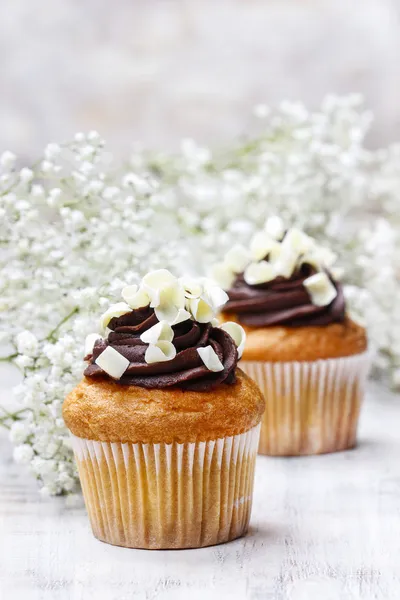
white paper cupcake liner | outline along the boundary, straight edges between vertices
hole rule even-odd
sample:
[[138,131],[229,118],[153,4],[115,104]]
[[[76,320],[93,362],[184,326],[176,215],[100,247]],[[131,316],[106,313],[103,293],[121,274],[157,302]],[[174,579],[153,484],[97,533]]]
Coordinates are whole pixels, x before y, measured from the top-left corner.
[[369,353],[364,353],[347,357],[305,362],[265,362],[241,361],[241,368],[258,383],[266,399],[266,409],[262,419],[259,453],[270,455],[302,455],[327,453],[346,449],[355,446],[358,419],[370,362]]
[[83,492],[94,535],[99,539],[115,545],[148,549],[201,547],[225,542],[243,535],[247,530],[251,511],[255,461],[259,439],[260,424],[243,434],[207,442],[179,444],[167,444],[115,443],[99,442],[73,437],[73,445]]

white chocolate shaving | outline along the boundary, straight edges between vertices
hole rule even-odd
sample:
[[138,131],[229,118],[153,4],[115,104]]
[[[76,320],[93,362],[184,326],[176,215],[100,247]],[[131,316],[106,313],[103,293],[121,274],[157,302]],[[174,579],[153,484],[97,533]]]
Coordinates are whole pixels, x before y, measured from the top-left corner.
[[279,216],[273,216],[268,218],[265,224],[265,230],[269,236],[276,240],[281,240],[285,232],[285,229],[283,221]]
[[121,295],[124,300],[132,309],[136,309],[150,305],[150,298],[145,290],[141,289],[136,285],[129,285],[122,289]]
[[234,322],[225,322],[220,328],[228,333],[232,338],[234,342],[237,347],[238,355],[239,360],[242,356],[246,341],[246,334],[242,326]]
[[140,339],[145,343],[151,344],[155,344],[159,341],[165,341],[172,342],[174,335],[174,333],[171,326],[165,321],[160,321],[155,325],[144,332],[140,335]]
[[235,273],[239,273],[243,272],[246,267],[251,261],[251,257],[250,253],[244,246],[237,244],[230,249],[225,256],[224,263]]
[[112,346],[107,346],[105,350],[98,356],[95,362],[102,370],[115,379],[120,379],[126,370],[129,366],[129,360],[123,356],[116,350]]
[[264,231],[258,231],[253,237],[250,244],[250,250],[253,261],[259,261],[265,258],[270,252],[276,244],[277,242]]
[[150,306],[154,308],[163,305],[173,304],[183,308],[184,300],[184,295],[183,290],[179,284],[177,279],[166,269],[161,269],[149,273],[142,279],[142,287],[151,299]]
[[128,313],[132,310],[130,306],[124,302],[120,302],[110,306],[107,310],[102,316],[100,320],[100,325],[101,331],[104,331],[112,318],[117,317],[117,318],[123,315]]
[[329,268],[336,262],[337,258],[337,254],[330,250],[329,248],[319,247],[318,250],[318,257],[319,255],[321,261],[326,268]]
[[221,287],[217,286],[212,286],[207,288],[207,296],[209,300],[211,305],[216,311],[226,304],[229,299],[228,295]]
[[208,323],[214,318],[215,314],[214,308],[210,304],[204,297],[194,299],[189,299],[188,304],[189,308],[195,320],[200,323]]
[[304,280],[303,284],[307,291],[313,304],[316,306],[327,306],[332,302],[337,295],[337,292],[334,286],[328,277],[326,273],[320,272]]
[[331,269],[331,274],[334,280],[337,281],[341,281],[344,276],[345,272],[344,268],[340,267],[335,267]]
[[145,289],[148,287],[152,289],[159,289],[167,285],[172,284],[176,282],[176,277],[169,272],[168,270],[164,269],[159,269],[148,273],[144,276],[142,281]]
[[191,319],[191,313],[184,309],[180,308],[179,308],[177,312],[177,314],[173,321],[169,324],[174,325],[176,325],[189,319]]
[[322,267],[320,258],[319,257],[317,251],[312,251],[314,252],[307,253],[303,255],[299,258],[299,266],[305,264],[309,265],[315,269],[315,270],[320,271]]
[[216,372],[223,371],[224,367],[211,345],[210,345],[196,349],[201,359],[209,371]]
[[286,278],[290,278],[296,268],[298,260],[298,253],[291,248],[282,244],[281,243],[279,252],[275,252],[270,261],[273,268],[276,276],[282,276]]
[[309,236],[299,229],[295,228],[290,228],[287,232],[282,243],[284,247],[288,247],[298,254],[304,254],[313,250],[316,246],[315,241]]
[[183,277],[178,280],[180,284],[184,290],[184,294],[186,298],[197,298],[201,296],[204,290],[202,285],[196,278]]
[[251,263],[246,269],[244,273],[244,278],[245,282],[249,285],[254,285],[263,283],[271,281],[276,277],[274,269],[271,264],[266,261],[262,261],[260,262]]
[[150,344],[147,349],[145,353],[145,360],[147,364],[151,364],[156,363],[169,361],[175,358],[176,354],[176,350],[174,346],[171,342],[167,341],[160,341],[155,344]]
[[92,354],[95,343],[98,339],[102,339],[100,335],[96,333],[92,333],[87,336],[85,340],[85,344],[84,348],[85,356]]
[[235,274],[231,268],[225,263],[216,263],[211,269],[210,275],[215,282],[221,287],[225,290],[229,290],[232,286],[234,282],[235,278]]

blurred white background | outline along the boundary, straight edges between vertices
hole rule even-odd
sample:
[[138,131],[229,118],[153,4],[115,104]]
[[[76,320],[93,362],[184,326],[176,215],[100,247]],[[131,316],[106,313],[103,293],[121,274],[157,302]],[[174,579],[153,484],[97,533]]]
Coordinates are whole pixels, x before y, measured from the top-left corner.
[[377,116],[369,140],[370,145],[379,146],[400,137],[400,0],[210,0],[120,0],[114,3],[107,0],[43,0],[39,3],[22,0],[2,0],[0,6],[0,149],[8,148],[27,158],[35,157],[47,141],[68,139],[78,130],[98,129],[115,149],[124,149],[135,139],[153,148],[175,148],[181,137],[192,136],[202,142],[224,141],[247,130],[252,105],[262,101],[274,103],[284,98],[304,100],[310,107],[315,107],[326,93],[362,92]]

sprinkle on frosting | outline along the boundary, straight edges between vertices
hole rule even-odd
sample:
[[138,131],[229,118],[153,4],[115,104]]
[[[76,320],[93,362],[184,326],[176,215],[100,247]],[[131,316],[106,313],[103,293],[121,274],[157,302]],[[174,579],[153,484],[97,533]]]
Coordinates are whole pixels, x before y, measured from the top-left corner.
[[245,332],[239,324],[226,323],[220,328],[216,319],[216,314],[228,299],[228,295],[210,279],[176,278],[168,271],[163,269],[146,274],[139,286],[127,286],[121,291],[124,301],[111,306],[101,318],[102,332],[106,331],[106,338],[96,334],[88,335],[85,360],[89,363],[85,371],[87,377],[111,377],[123,385],[134,385],[147,388],[158,388],[177,387],[205,392],[222,383],[229,384],[235,383],[235,371],[238,360],[242,354],[245,342]]
[[[256,233],[250,243],[249,251],[242,247],[238,246],[228,253],[223,262],[213,266],[212,275],[215,281],[228,292],[229,300],[223,309],[225,313],[234,313],[238,321],[249,326],[260,327],[274,325],[296,326],[307,325],[325,325],[330,323],[343,321],[345,314],[345,306],[342,286],[334,276],[335,270],[333,266],[337,257],[330,249],[322,247],[311,237],[296,227],[285,230],[282,220],[278,217],[271,217],[267,221],[263,230]],[[236,266],[233,263],[236,256],[238,260]]]

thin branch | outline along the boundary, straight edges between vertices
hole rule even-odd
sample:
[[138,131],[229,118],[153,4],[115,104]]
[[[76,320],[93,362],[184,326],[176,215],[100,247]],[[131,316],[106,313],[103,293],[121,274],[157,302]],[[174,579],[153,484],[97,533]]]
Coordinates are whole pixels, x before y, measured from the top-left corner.
[[62,319],[52,331],[47,335],[46,340],[53,341],[54,341],[54,337],[57,332],[62,326],[64,324],[75,314],[79,312],[79,307],[74,307],[74,309]]
[[0,358],[0,362],[9,362],[18,356],[18,353],[16,352],[12,354],[7,356],[1,357]]

